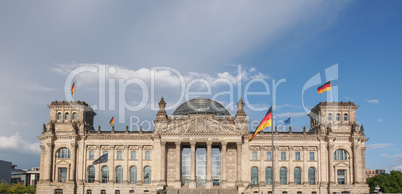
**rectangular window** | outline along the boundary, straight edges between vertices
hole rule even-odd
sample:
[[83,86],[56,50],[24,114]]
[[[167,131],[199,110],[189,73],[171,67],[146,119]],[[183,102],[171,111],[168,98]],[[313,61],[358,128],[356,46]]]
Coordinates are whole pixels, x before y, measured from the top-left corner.
[[145,154],[145,160],[150,160],[150,151],[146,151]]
[[337,180],[338,184],[346,184],[345,181],[346,183],[346,178],[345,180],[346,174],[346,170],[338,170],[337,173]]
[[131,158],[132,160],[136,159],[136,151],[131,151]]
[[118,151],[117,152],[117,159],[122,159],[122,151],[120,150]]
[[300,152],[295,152],[295,159],[296,161],[300,161]]
[[252,160],[257,160],[257,152],[253,151],[255,152],[252,152]]
[[67,180],[67,168],[59,168],[59,182],[66,182]]
[[314,152],[310,152],[310,161],[314,161],[315,159],[315,153]]
[[120,190],[115,190],[115,194],[120,194]]
[[272,160],[272,153],[271,152],[267,152],[267,160]]
[[108,154],[108,152],[109,151],[105,150],[103,151],[103,155]]
[[281,160],[286,160],[286,152],[281,152]]
[[94,152],[95,151],[91,150],[89,152],[89,159],[94,159]]
[[63,190],[61,189],[55,189],[54,192],[56,194],[63,194]]

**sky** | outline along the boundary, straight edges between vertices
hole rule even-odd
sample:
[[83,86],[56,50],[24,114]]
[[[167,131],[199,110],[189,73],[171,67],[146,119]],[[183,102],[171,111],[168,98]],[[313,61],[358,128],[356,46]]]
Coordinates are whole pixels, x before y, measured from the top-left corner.
[[152,130],[152,120],[156,118],[157,103],[163,95],[167,105],[167,111],[169,115],[183,102],[197,96],[212,98],[223,104],[232,115],[236,113],[236,104],[240,96],[246,103],[245,110],[251,125],[262,118],[272,102],[277,106],[274,112],[276,123],[292,116],[292,126],[295,131],[301,131],[304,125],[309,130],[309,119],[306,115],[310,109],[320,102],[330,100],[330,93],[317,95],[316,87],[332,79],[333,89],[333,100],[338,101],[354,101],[359,107],[357,111],[357,124],[364,125],[366,137],[371,138],[366,144],[366,168],[371,169],[402,170],[402,129],[398,122],[402,106],[402,92],[398,83],[402,74],[402,1],[258,1],[145,1],[0,1],[0,8],[0,108],[0,159],[13,162],[20,168],[30,168],[39,166],[40,152],[38,136],[42,133],[42,124],[49,122],[49,110],[47,106],[54,100],[72,100],[69,92],[72,82],[76,82],[75,100],[84,100],[94,108],[97,114],[94,125],[110,131],[108,123],[111,117],[115,117],[116,130],[124,130],[126,125],[136,131],[141,124],[145,130]]

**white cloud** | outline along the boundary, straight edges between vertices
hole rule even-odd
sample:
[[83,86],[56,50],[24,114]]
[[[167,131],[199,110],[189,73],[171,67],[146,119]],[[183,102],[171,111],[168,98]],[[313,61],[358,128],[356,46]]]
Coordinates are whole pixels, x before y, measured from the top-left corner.
[[377,99],[370,99],[372,100],[367,100],[367,102],[373,104],[377,104],[381,102]]
[[382,119],[378,119],[378,122],[382,122]]
[[16,134],[8,137],[6,136],[0,136],[0,142],[1,142],[0,146],[0,150],[13,150],[26,153],[38,154],[41,150],[40,151],[39,143],[29,143],[22,139],[22,138],[19,133],[20,132],[16,132]]
[[379,149],[388,147],[392,145],[393,144],[382,143],[380,144],[372,144],[365,146],[367,147],[367,151],[375,149]]
[[[183,81],[187,84],[191,81],[197,79],[205,80],[210,86],[215,87],[226,83],[217,81],[220,80],[224,80],[229,82],[235,86],[237,85],[239,77],[237,71],[233,72],[208,73],[188,72],[180,72],[180,70],[168,67],[162,67],[158,69],[147,68],[143,68],[135,70],[116,65],[90,64],[74,64],[70,65],[60,64],[53,68],[52,71],[58,74],[67,75],[79,67],[96,67],[98,72],[104,67],[106,72],[106,79],[122,79],[126,80],[134,78],[138,78],[146,83],[150,83],[153,75],[155,80],[154,80],[156,84],[164,83],[164,86],[176,87],[181,86],[181,81]],[[80,84],[97,84],[99,79],[98,73],[86,72],[82,72],[76,76],[77,86]],[[257,69],[251,66],[250,70],[241,70],[241,81],[245,81],[253,79],[265,79],[269,77],[255,70]],[[114,71],[114,74],[109,73],[110,69]]]
[[402,171],[402,165],[397,166],[393,167],[394,170],[397,170]]

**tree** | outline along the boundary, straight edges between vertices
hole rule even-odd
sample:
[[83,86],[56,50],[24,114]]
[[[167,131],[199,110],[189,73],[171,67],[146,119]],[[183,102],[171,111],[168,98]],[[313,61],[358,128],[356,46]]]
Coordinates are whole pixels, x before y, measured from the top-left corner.
[[10,186],[7,182],[3,181],[0,183],[0,193],[8,193]]
[[390,174],[385,173],[383,174],[377,175],[373,177],[369,178],[367,178],[367,182],[369,185],[371,194],[376,189],[374,188],[378,185],[380,187],[380,191],[386,193],[402,193],[402,173],[399,171],[391,171]]
[[17,184],[12,184],[9,190],[9,193],[18,194],[24,194],[26,193],[26,189],[25,185],[24,185],[21,183],[15,183]]

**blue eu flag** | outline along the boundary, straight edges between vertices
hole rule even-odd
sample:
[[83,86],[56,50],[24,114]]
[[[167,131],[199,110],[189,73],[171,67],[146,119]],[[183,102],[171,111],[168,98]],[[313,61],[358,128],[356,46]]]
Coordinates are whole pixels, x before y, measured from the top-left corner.
[[291,118],[289,116],[289,118],[283,121],[285,125],[289,125],[291,122]]
[[93,162],[93,165],[97,164],[106,163],[108,160],[108,153],[107,153],[103,155]]

